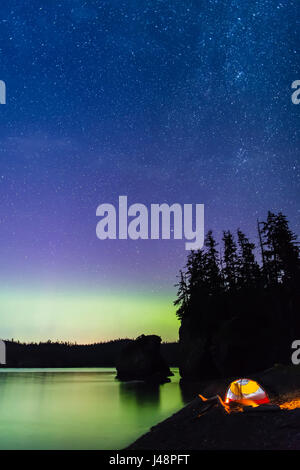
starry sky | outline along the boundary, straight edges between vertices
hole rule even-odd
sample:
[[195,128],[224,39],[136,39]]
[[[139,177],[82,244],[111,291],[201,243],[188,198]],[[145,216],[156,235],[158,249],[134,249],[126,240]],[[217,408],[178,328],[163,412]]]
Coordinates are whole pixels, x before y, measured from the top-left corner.
[[298,1],[259,0],[88,0],[32,0],[28,1],[8,0],[0,4],[0,77],[7,85],[7,105],[0,105],[0,297],[1,337],[27,340],[57,339],[89,342],[156,332],[165,340],[175,340],[179,333],[172,303],[176,292],[174,285],[178,271],[185,263],[186,253],[183,240],[99,240],[96,236],[96,207],[103,202],[117,204],[119,195],[127,195],[129,203],[205,203],[205,229],[213,229],[218,239],[223,229],[241,228],[256,242],[256,218],[265,218],[267,210],[282,211],[289,217],[293,231],[300,232],[299,203],[299,108],[291,102],[291,83],[300,77],[297,44]]

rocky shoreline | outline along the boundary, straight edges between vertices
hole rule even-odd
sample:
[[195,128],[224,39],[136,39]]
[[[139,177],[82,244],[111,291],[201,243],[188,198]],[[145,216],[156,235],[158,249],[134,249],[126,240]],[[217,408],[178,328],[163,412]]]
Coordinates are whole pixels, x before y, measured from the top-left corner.
[[[221,406],[216,404],[208,409],[203,408],[203,402],[200,398],[196,398],[179,411],[164,421],[151,428],[151,430],[129,446],[126,450],[171,450],[175,451],[188,450],[300,450],[300,368],[296,367],[276,367],[255,376],[258,381],[259,377],[270,391],[272,405],[255,408],[245,406],[242,411],[229,413]],[[299,400],[299,403],[295,409],[282,409],[279,405],[283,403],[294,403]],[[224,387],[225,382],[216,384],[214,392],[220,392]],[[204,387],[207,392],[210,388]],[[203,391],[198,388],[199,392]]]

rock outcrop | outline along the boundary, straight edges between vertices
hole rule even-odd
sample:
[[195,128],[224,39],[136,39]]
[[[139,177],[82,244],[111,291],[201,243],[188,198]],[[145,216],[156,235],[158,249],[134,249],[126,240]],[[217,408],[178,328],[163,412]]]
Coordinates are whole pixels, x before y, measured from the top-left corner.
[[156,335],[141,335],[135,340],[126,345],[119,356],[116,361],[117,377],[120,381],[138,380],[142,380],[154,383],[163,383],[169,381],[168,377],[173,375],[170,369],[161,355],[160,348],[161,338]]
[[272,367],[275,363],[291,364],[291,345],[293,340],[300,337],[300,323],[299,318],[296,314],[300,305],[299,297],[284,291],[277,293],[271,291],[263,295],[250,292],[248,296],[240,299],[237,295],[229,299],[225,295],[214,299],[202,309],[199,307],[198,317],[194,315],[183,319],[179,332],[180,362],[180,372],[183,379],[192,380],[203,380],[213,378],[235,376],[245,376]]

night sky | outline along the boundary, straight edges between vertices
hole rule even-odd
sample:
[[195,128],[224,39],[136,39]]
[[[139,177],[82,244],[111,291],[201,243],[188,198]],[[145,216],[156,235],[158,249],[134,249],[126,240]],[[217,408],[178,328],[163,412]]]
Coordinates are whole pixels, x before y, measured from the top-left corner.
[[268,210],[285,212],[294,231],[300,233],[299,202],[299,107],[291,102],[291,83],[300,77],[297,44],[297,1],[256,0],[127,0],[49,0],[1,1],[0,20],[0,77],[7,85],[7,105],[0,105],[0,279],[1,337],[25,340],[55,339],[88,342],[148,333],[158,333],[166,340],[177,339],[178,325],[172,304],[176,291],[173,285],[187,255],[183,241],[166,240],[148,241],[117,240],[101,241],[96,237],[96,207],[103,202],[117,204],[119,195],[127,195],[130,203],[205,203],[205,230],[212,228],[219,240],[222,230],[241,228],[256,242],[256,218],[265,218]]

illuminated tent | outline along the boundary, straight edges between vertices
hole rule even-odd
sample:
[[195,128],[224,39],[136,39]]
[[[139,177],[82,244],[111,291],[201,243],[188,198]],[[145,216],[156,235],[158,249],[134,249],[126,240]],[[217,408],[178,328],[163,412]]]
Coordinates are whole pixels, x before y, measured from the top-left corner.
[[269,403],[270,401],[267,394],[264,390],[256,381],[244,378],[233,381],[230,385],[227,390],[225,397],[225,403],[236,402],[260,405],[261,404]]

